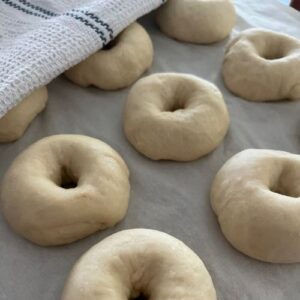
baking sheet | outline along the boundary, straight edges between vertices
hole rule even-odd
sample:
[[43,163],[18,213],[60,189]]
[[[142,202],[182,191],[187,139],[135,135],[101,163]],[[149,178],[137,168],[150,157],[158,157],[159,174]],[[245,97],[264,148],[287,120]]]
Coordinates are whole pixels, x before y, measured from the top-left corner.
[[[299,154],[300,146],[299,138],[300,126],[300,102],[254,103],[239,99],[226,90],[220,76],[220,69],[223,57],[223,51],[226,41],[208,46],[201,46],[179,43],[166,37],[155,27],[152,15],[141,20],[152,36],[155,49],[155,61],[149,73],[168,71],[189,73],[197,75],[215,83],[223,92],[231,117],[231,127],[222,145],[211,154],[197,161],[188,163],[166,162],[154,162],[138,154],[125,139],[122,129],[122,110],[129,89],[116,92],[104,92],[93,88],[83,89],[71,83],[63,77],[58,78],[49,85],[49,102],[46,110],[33,123],[23,138],[12,144],[0,145],[0,175],[2,176],[16,155],[36,140],[49,135],[61,133],[73,133],[89,135],[103,140],[119,151],[126,161],[131,171],[131,196],[129,209],[126,218],[114,228],[100,232],[80,241],[67,246],[48,248],[39,247],[23,239],[14,233],[0,217],[0,300],[48,300],[59,299],[67,276],[76,260],[93,245],[109,235],[122,229],[142,227],[164,231],[182,240],[202,258],[211,275],[220,300],[250,299],[277,300],[300,300],[300,264],[285,265],[262,263],[247,257],[233,249],[222,235],[215,216],[210,207],[209,196],[210,186],[215,174],[227,159],[237,152],[247,148],[265,148],[283,150]],[[282,5],[275,0],[257,1],[236,0],[236,6],[239,17],[234,32],[258,26],[288,33],[300,39],[300,13]]]

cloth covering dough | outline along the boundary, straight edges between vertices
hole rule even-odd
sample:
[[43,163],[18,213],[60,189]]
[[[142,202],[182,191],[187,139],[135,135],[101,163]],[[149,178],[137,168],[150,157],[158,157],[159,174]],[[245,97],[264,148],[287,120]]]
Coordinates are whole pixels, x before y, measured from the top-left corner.
[[162,7],[158,9],[157,18],[157,24],[164,33],[180,41],[204,44],[214,43],[225,39],[230,33],[236,22],[236,15],[234,6],[231,0],[169,0]]
[[0,118],[16,105],[32,91],[41,86],[45,86],[66,70],[80,62],[106,45],[123,30],[138,18],[148,13],[162,4],[166,0],[52,0],[2,0],[0,4]]
[[241,152],[233,157],[221,168],[214,181],[211,192],[211,203],[220,223],[222,231],[227,239],[235,248],[252,257],[263,261],[277,263],[287,263],[300,262],[300,238],[299,234],[300,226],[300,188],[299,184],[300,174],[300,156],[286,152],[267,150],[251,150]]
[[194,160],[214,150],[222,141],[229,127],[229,115],[222,95],[216,86],[204,80],[192,75],[171,73],[158,73],[139,80],[134,86],[129,93],[124,113],[124,128],[127,138],[137,150],[153,160],[160,160],[164,159],[182,161],[187,161]]
[[109,146],[99,140],[89,137],[77,135],[58,135],[45,138],[35,143],[17,157],[7,172],[3,181],[1,193],[2,211],[6,219],[15,231],[31,241],[40,245],[59,245],[73,242],[97,231],[114,225],[124,217],[127,211],[129,195],[129,172],[125,163],[119,155]]
[[107,238],[93,247],[81,257],[73,269],[64,289],[62,300],[93,300],[97,298],[118,300],[129,299],[137,299],[142,295],[149,299],[177,300],[181,299],[190,300],[216,300],[216,293],[210,276],[201,260],[193,251],[180,241],[169,235],[158,231],[143,229],[134,229],[119,232]]
[[249,29],[241,33],[228,44],[223,65],[223,74],[224,80],[228,88],[235,94],[243,98],[254,101],[270,101],[288,99],[295,100],[300,98],[300,40],[291,36],[263,29]]
[[76,66],[65,72],[65,74],[70,80],[79,85],[85,87],[93,85],[105,90],[113,90],[123,88],[128,86],[135,82],[152,64],[153,58],[153,49],[152,42],[148,34],[142,26],[137,23],[134,23],[127,28],[113,41],[105,48],[97,52]]
[[4,116],[0,120],[0,143],[11,142],[16,140],[20,138],[24,133],[30,124],[37,115],[45,108],[48,98],[47,87],[41,87],[22,100],[19,104],[12,109]]

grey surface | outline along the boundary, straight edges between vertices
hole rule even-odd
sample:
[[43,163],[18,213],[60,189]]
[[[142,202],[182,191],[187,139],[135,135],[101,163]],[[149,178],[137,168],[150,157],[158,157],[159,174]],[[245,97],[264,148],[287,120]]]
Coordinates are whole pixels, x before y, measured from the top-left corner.
[[[50,300],[59,299],[65,280],[75,261],[87,250],[106,236],[123,229],[141,227],[157,229],[169,233],[182,240],[196,252],[203,260],[211,274],[220,300],[250,299],[277,300],[300,300],[300,264],[286,265],[274,265],[253,260],[234,250],[222,236],[216,219],[210,207],[209,196],[210,185],[215,174],[225,161],[234,154],[246,148],[267,148],[299,153],[300,102],[286,102],[262,104],[248,102],[232,96],[224,87],[220,74],[224,46],[227,41],[209,46],[201,46],[182,44],[167,38],[156,29],[151,16],[143,21],[151,34],[155,49],[155,62],[149,73],[165,71],[185,72],[195,74],[216,83],[223,93],[231,115],[231,127],[223,143],[216,151],[204,158],[190,163],[162,162],[154,162],[138,154],[125,139],[122,129],[122,110],[128,89],[117,92],[103,92],[94,88],[82,89],[60,77],[49,85],[50,98],[46,111],[36,119],[22,139],[15,143],[0,146],[0,175],[2,176],[17,154],[33,142],[45,136],[60,133],[73,133],[89,135],[102,139],[118,150],[127,162],[131,172],[131,195],[129,211],[125,219],[118,225],[112,229],[97,233],[83,240],[64,247],[46,248],[39,247],[19,237],[0,219],[0,300]],[[300,38],[300,14],[280,4],[276,0],[260,1],[238,0],[236,4],[239,16],[235,32],[253,26],[260,26],[289,33]]]

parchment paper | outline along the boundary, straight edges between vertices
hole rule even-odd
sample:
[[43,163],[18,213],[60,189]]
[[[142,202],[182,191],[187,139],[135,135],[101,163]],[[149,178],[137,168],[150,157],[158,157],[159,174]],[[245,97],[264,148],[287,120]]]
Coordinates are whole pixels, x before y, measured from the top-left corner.
[[[210,187],[215,174],[227,159],[236,153],[247,148],[265,148],[283,150],[299,154],[300,102],[252,103],[233,96],[224,86],[220,74],[224,48],[227,41],[208,46],[193,45],[176,42],[163,35],[155,26],[153,14],[141,20],[150,33],[155,47],[155,62],[149,73],[166,71],[185,72],[197,75],[215,83],[223,92],[231,117],[231,127],[222,145],[215,151],[206,157],[190,163],[164,162],[154,162],[138,154],[127,141],[122,131],[122,110],[129,89],[116,92],[104,92],[94,88],[82,89],[61,76],[49,85],[49,102],[47,108],[32,124],[24,136],[15,143],[0,145],[0,175],[2,176],[16,155],[32,143],[45,136],[61,133],[73,133],[89,135],[103,140],[115,148],[124,157],[131,171],[131,193],[130,206],[126,218],[114,228],[100,232],[73,244],[61,247],[45,248],[34,245],[15,234],[0,216],[0,300],[50,300],[59,299],[67,276],[76,260],[93,245],[112,233],[129,228],[150,228],[164,231],[182,240],[202,258],[211,275],[220,300],[300,300],[300,264],[283,265],[263,263],[247,257],[232,248],[222,235],[216,218],[210,206],[209,195]],[[236,0],[236,6],[239,17],[234,33],[250,27],[262,27],[284,32],[300,38],[300,13],[282,5],[275,0],[256,1]]]

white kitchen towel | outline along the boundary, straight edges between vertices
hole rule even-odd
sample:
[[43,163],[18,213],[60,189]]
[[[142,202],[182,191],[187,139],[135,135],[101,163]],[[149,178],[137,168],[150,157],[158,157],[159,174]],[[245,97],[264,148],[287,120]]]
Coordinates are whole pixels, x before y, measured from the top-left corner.
[[38,87],[48,84],[50,81],[69,68],[104,46],[126,27],[139,17],[149,12],[165,2],[164,0],[0,0],[0,118],[9,110],[19,103],[24,97]]

